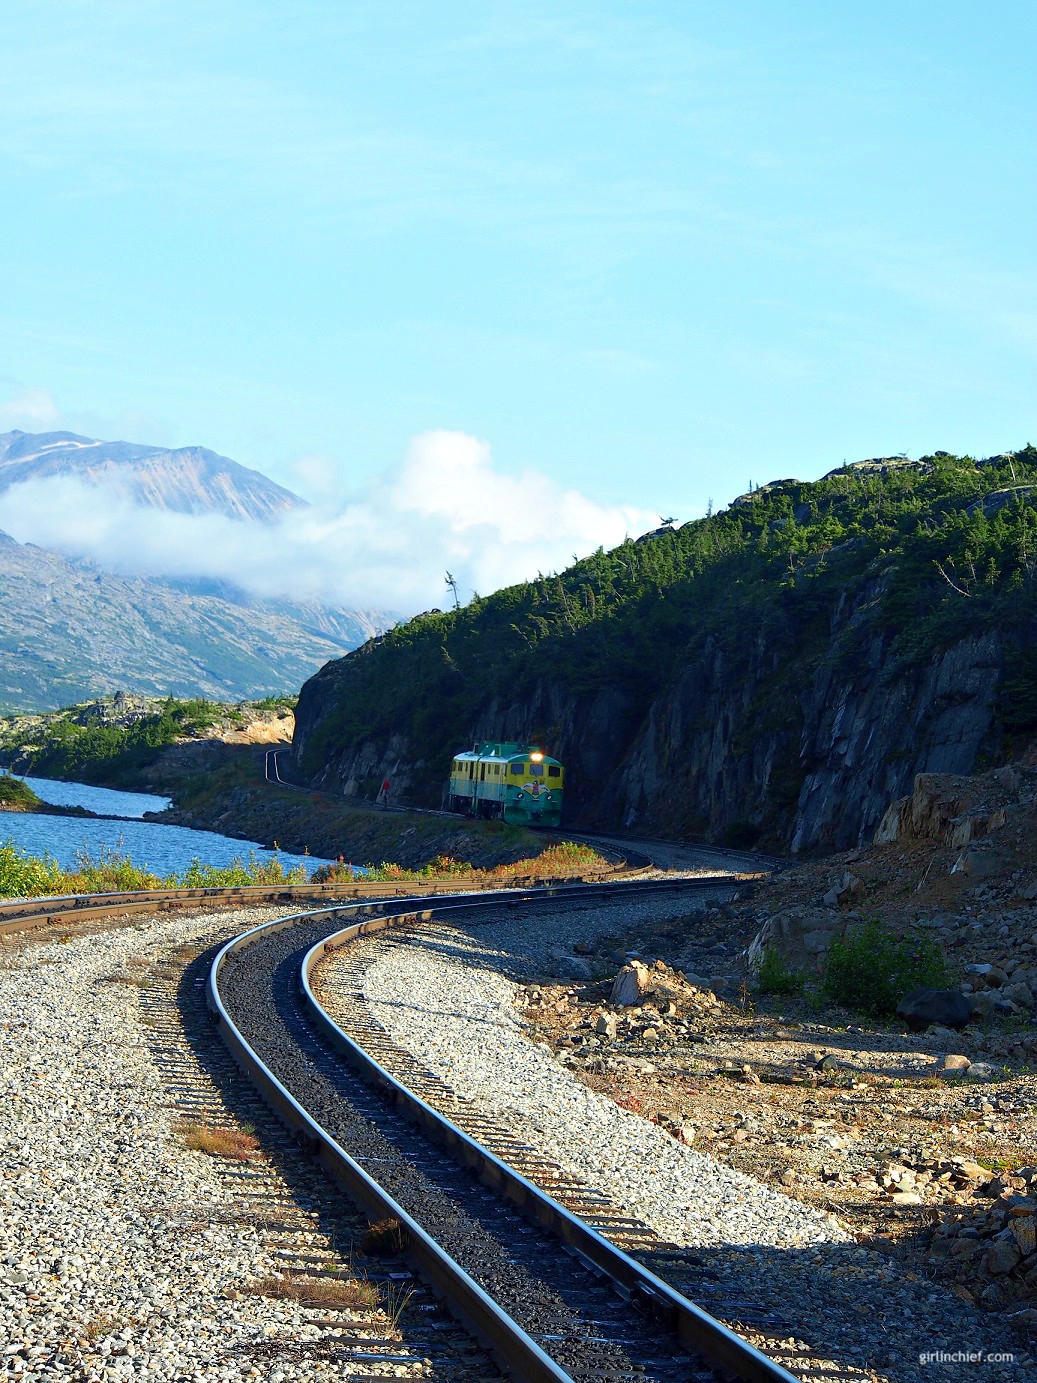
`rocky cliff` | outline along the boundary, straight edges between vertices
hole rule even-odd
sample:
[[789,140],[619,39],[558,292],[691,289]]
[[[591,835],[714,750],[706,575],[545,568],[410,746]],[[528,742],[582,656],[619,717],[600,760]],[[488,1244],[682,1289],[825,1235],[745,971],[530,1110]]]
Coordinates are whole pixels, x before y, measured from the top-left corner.
[[431,615],[325,668],[302,689],[293,751],[299,776],[349,796],[373,796],[386,775],[403,801],[440,806],[449,754],[479,738],[537,739],[567,764],[567,821],[574,826],[617,828],[805,853],[844,850],[870,841],[890,802],[907,794],[917,773],[967,774],[997,758],[1007,737],[1034,724],[1035,564],[1018,557],[1037,536],[1037,513],[1028,494],[1015,493],[1010,509],[985,504],[993,488],[976,462],[952,467],[938,456],[927,469],[900,464],[861,479],[843,470],[810,487],[786,480],[679,534],[661,533],[581,564],[558,578],[513,589],[456,616]]
[[[876,637],[861,660],[846,668],[836,653],[838,626],[829,653],[798,690],[781,687],[782,662],[789,650],[761,638],[750,651],[749,666],[733,664],[717,646],[709,646],[643,710],[629,692],[615,686],[584,694],[546,677],[521,699],[491,698],[474,719],[470,738],[526,738],[536,726],[567,767],[568,822],[575,827],[628,829],[678,838],[701,837],[739,846],[754,844],[800,852],[843,850],[869,841],[890,802],[908,792],[917,772],[968,773],[997,750],[1001,735],[996,709],[1002,670],[1001,648],[995,635],[966,638],[927,662],[888,681],[887,647]],[[441,805],[442,783],[430,776],[429,758],[403,734],[364,740],[330,757],[319,776],[320,784],[348,797],[373,798],[385,776],[402,799],[428,806]],[[295,746],[297,756],[321,716],[313,679],[300,698]]]

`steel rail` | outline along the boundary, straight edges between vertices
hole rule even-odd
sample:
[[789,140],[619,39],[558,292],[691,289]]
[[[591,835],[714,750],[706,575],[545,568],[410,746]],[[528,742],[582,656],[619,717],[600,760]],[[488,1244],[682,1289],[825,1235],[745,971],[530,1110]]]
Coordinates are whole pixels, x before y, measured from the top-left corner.
[[[304,919],[315,921],[340,909],[298,915],[254,928],[223,946],[210,971],[207,997],[221,1036],[242,1069],[280,1119],[300,1136],[307,1150],[373,1221],[394,1217],[404,1230],[407,1256],[432,1289],[507,1369],[515,1370],[515,1377],[533,1383],[572,1383],[572,1379],[496,1303],[342,1147],[291,1095],[242,1035],[230,1017],[219,994],[219,973],[234,954],[258,939]],[[388,924],[387,918],[355,924],[356,934]]]
[[[396,1079],[341,1030],[317,1002],[310,984],[310,975],[326,954],[360,937],[408,921],[427,920],[434,914],[500,907],[499,894],[470,894],[467,898],[423,907],[421,897],[401,900],[378,917],[355,922],[317,943],[304,957],[300,978],[304,1001],[314,1025],[351,1066],[384,1091],[415,1122],[488,1185],[513,1202],[531,1221],[550,1230],[594,1273],[607,1276],[622,1293],[663,1319],[682,1343],[713,1366],[752,1383],[796,1383],[795,1376],[669,1286],[452,1123]],[[235,1028],[219,996],[219,974],[231,956],[256,940],[301,921],[330,920],[355,910],[355,905],[297,915],[253,928],[221,949],[210,974],[208,995],[222,1035],[239,1063],[282,1119],[298,1130],[327,1171],[374,1217],[396,1216],[412,1232],[413,1222],[296,1102]],[[422,1231],[416,1239],[415,1265],[505,1365],[533,1383],[544,1377],[569,1378],[568,1374],[537,1372],[546,1356],[515,1323],[498,1310],[489,1317],[469,1289],[486,1296]],[[557,898],[574,901],[630,889],[639,894],[674,890],[702,891],[734,879],[687,879],[607,886],[564,886],[514,894],[508,906]],[[528,1357],[511,1332],[516,1331],[537,1353]],[[454,1298],[453,1282],[457,1281],[460,1298]]]

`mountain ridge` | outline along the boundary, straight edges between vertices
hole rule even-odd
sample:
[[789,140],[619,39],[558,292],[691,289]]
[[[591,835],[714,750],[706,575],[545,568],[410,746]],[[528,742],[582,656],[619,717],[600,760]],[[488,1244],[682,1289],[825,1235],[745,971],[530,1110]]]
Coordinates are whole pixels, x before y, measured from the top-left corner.
[[194,595],[157,578],[120,576],[84,560],[71,561],[52,551],[16,541],[0,531],[0,708],[8,711],[53,709],[120,690],[147,695],[205,696],[217,700],[256,699],[292,690],[318,667],[385,627],[380,612],[325,612],[321,630],[318,610],[304,623],[305,606],[244,596],[237,603],[214,595]]
[[272,523],[293,509],[308,507],[303,499],[260,473],[206,448],[194,446],[173,449],[121,441],[110,442],[67,432],[33,434],[15,430],[0,435],[0,493],[20,483],[64,477],[77,478],[154,509],[191,514],[218,512],[235,519]]

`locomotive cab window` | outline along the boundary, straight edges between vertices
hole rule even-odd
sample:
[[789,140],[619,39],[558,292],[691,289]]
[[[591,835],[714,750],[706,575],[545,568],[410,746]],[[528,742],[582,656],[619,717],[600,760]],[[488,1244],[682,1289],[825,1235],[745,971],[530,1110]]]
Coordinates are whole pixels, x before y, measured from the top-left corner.
[[511,764],[510,769],[512,775],[517,776],[522,776],[524,769],[524,765],[520,764]]
[[550,765],[548,768],[548,776],[551,778],[556,778],[560,776],[560,767],[556,765]]
[[529,770],[531,775],[535,777],[543,776],[544,768],[542,763],[531,763]]

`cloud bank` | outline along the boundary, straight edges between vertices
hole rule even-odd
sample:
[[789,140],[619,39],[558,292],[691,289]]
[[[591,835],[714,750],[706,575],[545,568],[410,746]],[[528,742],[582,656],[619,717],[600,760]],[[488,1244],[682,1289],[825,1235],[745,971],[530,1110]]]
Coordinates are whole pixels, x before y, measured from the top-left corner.
[[537,471],[511,477],[496,468],[487,443],[460,432],[434,431],[415,437],[398,467],[328,513],[316,506],[292,513],[270,527],[236,521],[215,513],[197,516],[153,510],[69,477],[29,481],[0,494],[0,527],[20,542],[32,542],[125,573],[228,581],[262,598],[313,599],[339,606],[386,609],[407,613],[450,603],[443,579],[448,569],[457,579],[463,601],[475,590],[484,595],[511,583],[561,568],[601,546],[610,547],[657,525],[658,515],[636,506],[601,504]]

